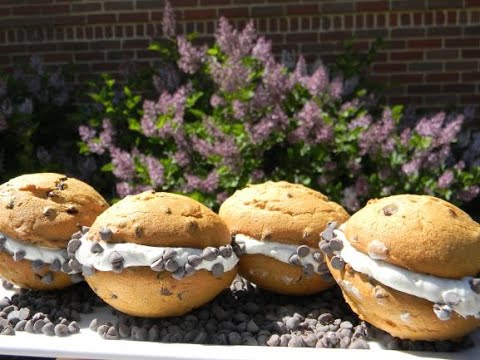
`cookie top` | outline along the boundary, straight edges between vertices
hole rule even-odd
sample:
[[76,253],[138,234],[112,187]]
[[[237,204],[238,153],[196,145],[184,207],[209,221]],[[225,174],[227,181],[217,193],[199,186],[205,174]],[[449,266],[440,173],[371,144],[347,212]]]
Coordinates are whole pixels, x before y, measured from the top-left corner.
[[268,241],[298,245],[306,245],[312,247],[317,247],[320,232],[324,230],[328,222],[336,221],[340,224],[346,221],[350,215],[338,204],[331,201],[323,194],[298,184],[294,184],[283,181],[277,182],[270,181],[260,184],[252,185],[237,191],[221,205],[219,213],[226,223],[232,234],[241,233],[261,241]]
[[147,191],[137,195],[128,196],[115,204],[97,218],[87,234],[88,239],[96,241],[104,240],[110,243],[133,243],[150,246],[167,247],[185,247],[202,249],[208,246],[217,247],[230,244],[231,238],[227,227],[218,215],[202,204],[186,196],[162,192]]
[[90,226],[99,214],[108,208],[108,204],[100,194],[89,185],[79,180],[55,173],[40,173],[23,175],[12,179],[0,186],[0,231],[12,238],[48,248],[65,248],[72,234],[78,231],[80,226]]
[[480,225],[462,210],[446,201],[427,195],[397,195],[378,199],[370,200],[367,205],[356,213],[346,222],[345,235],[356,249],[373,257],[408,269],[412,271],[448,278],[461,278],[467,276],[475,276],[480,273]]

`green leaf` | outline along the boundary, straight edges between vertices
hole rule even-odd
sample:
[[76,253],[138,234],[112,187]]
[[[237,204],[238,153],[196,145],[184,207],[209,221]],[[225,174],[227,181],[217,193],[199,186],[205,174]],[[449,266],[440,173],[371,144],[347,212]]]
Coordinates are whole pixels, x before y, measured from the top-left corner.
[[111,163],[108,163],[102,166],[100,170],[104,172],[112,172],[114,169],[113,163],[109,162]]

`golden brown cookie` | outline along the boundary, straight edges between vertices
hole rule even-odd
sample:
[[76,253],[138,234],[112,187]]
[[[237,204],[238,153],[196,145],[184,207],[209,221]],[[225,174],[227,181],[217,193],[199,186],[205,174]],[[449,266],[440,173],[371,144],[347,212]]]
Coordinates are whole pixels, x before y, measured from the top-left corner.
[[130,315],[146,317],[164,317],[181,315],[208,302],[229,286],[236,275],[238,259],[233,250],[229,231],[219,216],[199,202],[185,196],[168,193],[148,191],[137,195],[124,198],[99,216],[87,233],[80,239],[72,239],[69,244],[69,250],[82,269],[88,284],[101,298],[115,308]]
[[[245,278],[270,291],[292,295],[303,295],[316,293],[329,287],[333,284],[323,261],[323,257],[318,251],[314,255],[319,239],[319,234],[329,222],[342,223],[348,219],[348,213],[338,204],[329,200],[326,196],[302,185],[289,183],[284,181],[276,182],[269,181],[262,184],[252,185],[237,191],[221,205],[219,212],[239,245],[247,251],[240,258],[239,273]],[[273,253],[279,254],[281,251],[282,256],[272,257]]]
[[[39,173],[20,176],[0,185],[0,276],[20,286],[34,289],[49,290],[62,288],[71,284],[72,280],[68,275],[61,272],[62,265],[69,261],[66,257],[66,246],[73,234],[81,230],[82,226],[90,226],[99,214],[108,207],[108,203],[89,185],[81,181],[61,174],[49,173]],[[74,280],[78,280],[80,276],[74,276]]]
[[480,279],[476,279],[480,272],[480,225],[471,219],[466,213],[446,201],[425,195],[397,195],[370,201],[337,230],[326,229],[322,234],[323,239],[319,245],[323,252],[328,255],[328,265],[334,278],[341,288],[347,302],[360,318],[402,339],[423,340],[442,340],[460,338],[480,325]]

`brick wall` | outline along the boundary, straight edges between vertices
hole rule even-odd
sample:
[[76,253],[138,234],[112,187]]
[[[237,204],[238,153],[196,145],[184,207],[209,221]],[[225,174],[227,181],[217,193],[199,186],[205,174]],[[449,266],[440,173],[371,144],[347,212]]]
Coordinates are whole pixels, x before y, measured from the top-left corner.
[[[376,80],[395,84],[387,93],[390,103],[413,104],[431,109],[444,108],[450,105],[480,105],[480,0],[394,0],[362,1],[342,0],[338,1],[292,0],[172,0],[181,32],[195,31],[208,40],[214,30],[216,19],[223,14],[239,26],[249,19],[254,19],[258,30],[273,40],[275,52],[284,49],[307,55],[311,58],[320,57],[326,62],[331,62],[342,47],[342,41],[355,36],[358,49],[367,49],[376,37],[384,37],[387,48],[380,53],[371,69],[371,77]],[[153,54],[146,50],[149,41],[161,34],[163,0],[92,1],[34,0],[0,0],[0,67],[7,67],[24,59],[29,54],[41,54],[48,63],[76,63],[81,73],[118,72],[120,64],[133,61],[141,65],[151,61]]]

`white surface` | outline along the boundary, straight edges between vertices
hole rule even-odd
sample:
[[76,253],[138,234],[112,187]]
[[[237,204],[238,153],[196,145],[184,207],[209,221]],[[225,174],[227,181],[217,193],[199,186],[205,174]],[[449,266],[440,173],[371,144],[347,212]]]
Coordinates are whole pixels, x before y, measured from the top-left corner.
[[[372,350],[355,350],[275,347],[247,346],[229,346],[178,344],[167,344],[155,342],[146,342],[123,340],[105,340],[87,327],[93,317],[104,318],[111,316],[106,308],[100,308],[98,312],[91,314],[81,314],[82,320],[79,324],[81,328],[81,333],[62,338],[24,332],[17,332],[15,336],[0,336],[0,355],[6,355],[92,359],[151,359],[174,360],[255,360],[260,359],[291,360],[295,358],[306,357],[310,359],[323,358],[330,356],[350,357],[356,360],[382,360],[387,358],[392,360],[425,359],[443,359],[476,360],[480,359],[480,331],[475,332],[474,337],[476,347],[460,353],[432,353],[418,352],[414,353],[376,349]],[[13,293],[7,291],[0,286],[0,298]]]

